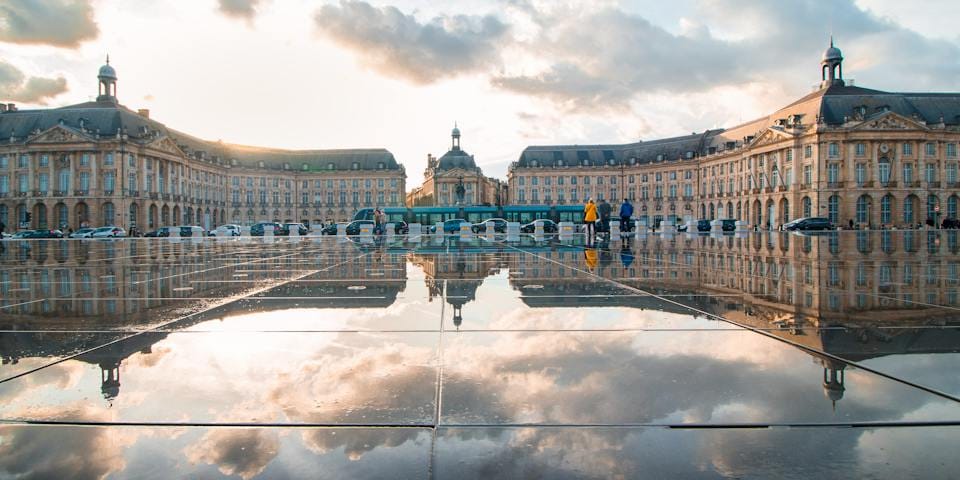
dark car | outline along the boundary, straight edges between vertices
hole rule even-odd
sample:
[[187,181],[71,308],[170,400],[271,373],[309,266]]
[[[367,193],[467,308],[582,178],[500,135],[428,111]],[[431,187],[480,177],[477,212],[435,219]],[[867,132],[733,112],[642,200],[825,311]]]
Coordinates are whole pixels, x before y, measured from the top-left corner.
[[143,235],[145,237],[169,237],[170,231],[170,227],[160,227],[159,229],[148,232]]
[[547,219],[539,219],[522,226],[520,229],[522,233],[535,233],[535,228],[538,223],[542,225],[544,233],[558,233],[558,227],[556,223],[551,220]]
[[364,226],[369,226],[372,232],[375,225],[375,222],[371,220],[355,220],[346,225],[346,235],[350,236],[357,235],[361,235],[361,228]]
[[731,232],[736,230],[736,219],[725,219],[721,221],[721,230],[725,232]]
[[823,230],[830,230],[834,228],[829,219],[820,217],[807,217],[805,218],[800,218],[783,225],[783,229],[789,231],[800,231]]
[[700,232],[707,232],[711,231],[711,222],[708,220],[698,220],[697,225],[697,231]]
[[39,229],[37,230],[30,230],[23,232],[22,231],[23,235],[19,238],[32,239],[50,239],[63,238],[63,234],[60,230],[52,229]]
[[[451,219],[443,222],[443,233],[448,234],[459,233],[463,224],[470,225],[472,230],[472,224],[462,219]],[[436,233],[436,226],[434,225],[430,227],[430,233]]]
[[263,236],[266,229],[272,228],[275,236],[281,236],[286,235],[290,232],[284,228],[281,224],[274,222],[262,222],[252,225],[250,232],[251,236]]
[[401,235],[408,234],[409,230],[408,224],[404,220],[399,222],[395,222],[394,227],[395,234]]
[[307,227],[301,223],[289,223],[281,225],[286,231],[288,236],[290,231],[295,227],[296,227],[298,231],[301,236],[307,235],[308,231]]
[[488,225],[490,225],[495,233],[506,233],[507,225],[507,221],[501,218],[491,218],[472,225],[472,229],[474,233],[485,233]]

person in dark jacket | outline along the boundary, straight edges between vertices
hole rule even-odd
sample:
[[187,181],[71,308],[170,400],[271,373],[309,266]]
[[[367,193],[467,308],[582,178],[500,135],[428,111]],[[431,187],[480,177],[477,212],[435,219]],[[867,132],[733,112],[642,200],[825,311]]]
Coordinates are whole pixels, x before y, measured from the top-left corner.
[[633,214],[634,210],[633,206],[628,199],[624,199],[620,207],[619,213],[620,219],[620,232],[630,232],[630,221],[629,221]]
[[605,233],[609,233],[610,223],[610,219],[612,208],[608,202],[602,198],[598,207],[598,212],[600,217],[601,223],[601,230]]

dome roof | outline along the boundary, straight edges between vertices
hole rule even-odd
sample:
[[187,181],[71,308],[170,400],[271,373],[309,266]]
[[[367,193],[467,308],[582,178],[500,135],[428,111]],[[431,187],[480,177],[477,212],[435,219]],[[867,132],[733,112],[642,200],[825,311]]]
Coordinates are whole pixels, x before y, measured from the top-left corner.
[[107,63],[100,67],[98,75],[98,78],[105,79],[103,78],[117,80],[116,72],[113,67],[109,65],[109,59],[107,59]]
[[461,136],[461,133],[458,127],[455,126],[453,130],[452,131],[452,136],[457,137]]
[[437,167],[438,170],[447,170],[457,168],[465,169],[468,170],[477,168],[473,157],[464,151],[459,149],[453,149],[444,154],[439,160]]
[[833,39],[831,35],[830,46],[825,51],[823,55],[823,61],[837,60],[842,60],[842,54],[840,49],[834,46]]

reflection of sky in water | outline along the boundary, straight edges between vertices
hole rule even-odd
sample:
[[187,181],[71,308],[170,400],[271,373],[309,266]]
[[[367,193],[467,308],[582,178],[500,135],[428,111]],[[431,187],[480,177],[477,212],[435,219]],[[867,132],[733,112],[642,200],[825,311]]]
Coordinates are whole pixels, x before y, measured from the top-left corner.
[[[619,263],[619,249],[589,267],[580,246],[570,245],[561,257],[529,241],[530,254],[506,247],[485,253],[462,253],[443,241],[420,247],[427,251],[387,253],[350,243],[310,245],[287,251],[291,263],[217,270],[216,263],[202,264],[205,272],[180,271],[172,283],[141,295],[191,286],[197,298],[139,305],[117,317],[39,316],[27,323],[41,332],[0,333],[2,379],[131,334],[145,325],[197,314],[0,384],[0,418],[65,422],[274,423],[273,428],[133,427],[124,429],[0,426],[0,476],[29,472],[39,477],[135,475],[172,470],[194,477],[302,477],[321,470],[332,477],[425,476],[431,464],[437,478],[668,476],[693,477],[734,476],[828,478],[874,476],[941,476],[960,467],[943,447],[955,443],[956,428],[847,429],[798,427],[751,430],[694,430],[634,427],[605,428],[612,425],[796,424],[960,420],[960,404],[817,353],[778,342],[780,338],[958,396],[956,323],[949,309],[953,257],[945,258],[938,271],[948,289],[938,292],[939,306],[834,315],[827,305],[829,270],[824,266],[807,285],[803,261],[779,272],[747,270],[743,292],[723,286],[724,263],[685,266],[686,254],[635,247],[629,266]],[[283,427],[291,425],[432,425],[440,419],[435,441],[430,428],[335,429]],[[842,260],[844,279],[855,281],[859,271],[880,274],[878,263],[857,271],[858,257]],[[769,337],[695,311],[685,306],[769,331]],[[824,303],[808,309],[801,293],[813,289]],[[98,290],[72,289],[71,296],[93,296]],[[85,333],[42,331],[72,326]],[[645,268],[663,279],[639,279]],[[633,289],[666,294],[669,301]],[[207,310],[219,297],[231,301]],[[915,275],[919,278],[928,271],[919,263]],[[334,261],[341,269],[318,269]],[[777,289],[758,291],[760,283]]]

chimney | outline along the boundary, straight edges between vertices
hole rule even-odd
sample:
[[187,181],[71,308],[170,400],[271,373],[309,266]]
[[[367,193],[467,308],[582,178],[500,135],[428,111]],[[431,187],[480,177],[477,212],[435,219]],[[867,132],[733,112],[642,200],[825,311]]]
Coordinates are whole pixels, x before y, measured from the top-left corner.
[[7,111],[7,107],[6,104],[0,104],[0,113],[6,112]]
[[148,118],[150,117],[150,110],[148,109],[138,109],[137,113],[141,116]]
[[17,111],[17,108],[15,103],[9,103],[5,106],[7,107],[7,111],[12,112]]

